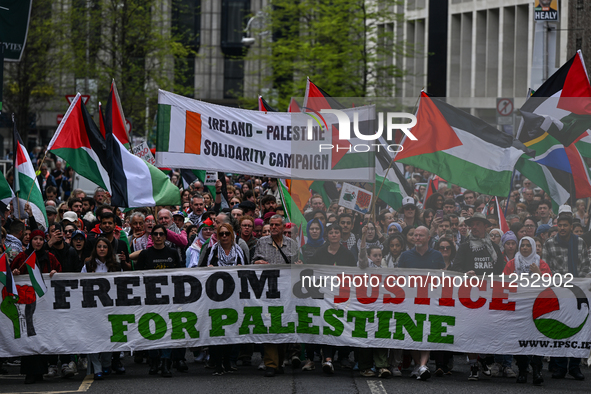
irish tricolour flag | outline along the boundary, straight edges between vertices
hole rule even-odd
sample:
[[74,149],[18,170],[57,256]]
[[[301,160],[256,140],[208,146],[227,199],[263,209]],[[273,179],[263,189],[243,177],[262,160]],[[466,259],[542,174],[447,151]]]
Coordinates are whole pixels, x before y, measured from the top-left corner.
[[25,147],[15,126],[13,133],[14,143],[14,165],[15,169],[14,178],[14,192],[19,199],[18,203],[22,208],[27,201],[31,207],[35,221],[44,228],[47,228],[47,219],[43,197],[37,180],[35,171],[28,152]]
[[28,270],[31,283],[39,299],[47,292],[47,288],[44,282],[40,268],[37,264],[36,257],[36,252],[32,252],[25,262],[25,264]]

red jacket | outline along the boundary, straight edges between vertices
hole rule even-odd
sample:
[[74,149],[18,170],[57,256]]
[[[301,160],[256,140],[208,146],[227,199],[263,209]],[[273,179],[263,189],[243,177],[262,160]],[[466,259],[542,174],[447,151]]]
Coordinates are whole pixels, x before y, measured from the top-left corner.
[[[47,252],[49,256],[49,266],[46,264],[40,264],[39,266],[42,273],[49,273],[53,270],[58,272],[62,272],[62,268],[61,265],[55,256],[51,253]],[[17,255],[11,264],[11,270],[18,269],[21,274],[27,273],[25,261],[29,256],[26,252],[22,252],[18,255]]]

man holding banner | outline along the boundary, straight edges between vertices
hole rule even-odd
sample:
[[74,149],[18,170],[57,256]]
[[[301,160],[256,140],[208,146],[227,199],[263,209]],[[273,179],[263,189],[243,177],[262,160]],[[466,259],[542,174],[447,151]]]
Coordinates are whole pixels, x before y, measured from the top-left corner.
[[[279,215],[275,215],[270,218],[269,223],[271,227],[271,235],[261,238],[257,243],[253,260],[255,264],[282,264],[301,263],[298,259],[298,248],[296,242],[292,239],[283,235],[285,222],[283,217]],[[286,348],[286,344],[264,344],[264,361],[266,368],[265,377],[274,377],[277,373],[282,374],[283,370],[282,364],[285,357]]]

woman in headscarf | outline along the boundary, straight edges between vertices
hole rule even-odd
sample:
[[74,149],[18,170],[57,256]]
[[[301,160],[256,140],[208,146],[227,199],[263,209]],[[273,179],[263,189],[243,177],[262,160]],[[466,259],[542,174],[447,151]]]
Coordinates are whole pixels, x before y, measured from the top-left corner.
[[264,223],[263,219],[259,218],[256,218],[254,221],[253,237],[258,238],[262,237],[262,231],[264,224]]
[[[55,273],[62,271],[61,265],[54,255],[48,252],[45,242],[45,234],[40,230],[34,230],[31,234],[31,240],[28,248],[16,256],[11,265],[13,275],[19,275],[28,273],[26,261],[32,253],[36,253],[36,264],[42,273],[49,273],[51,278]],[[48,377],[55,377],[58,373],[57,363],[58,359],[57,355],[35,355],[21,357],[21,366],[20,373],[25,375],[25,383],[29,384],[38,381],[43,381],[44,373],[48,372]],[[35,335],[35,329],[33,325],[33,314],[36,308],[36,301],[25,305],[25,317],[27,333],[29,337]],[[49,370],[47,366],[49,362]]]
[[[524,236],[519,242],[519,249],[514,258],[507,263],[503,271],[503,275],[509,275],[514,273],[519,274],[539,274],[537,275],[547,274],[552,275],[550,268],[540,257],[536,252],[537,250],[536,242],[532,237]],[[527,383],[528,367],[530,363],[532,367],[534,385],[541,385],[543,381],[542,371],[542,356],[535,356],[517,355],[515,357],[519,372],[517,379],[518,383]]]
[[387,228],[387,235],[390,236],[396,233],[402,233],[402,228],[400,224],[396,222],[393,222],[389,224]]
[[494,228],[489,231],[489,237],[491,238],[492,242],[496,243],[501,249],[502,252],[503,250],[503,245],[502,247],[501,242],[502,236],[505,234],[500,229]]
[[503,255],[506,262],[508,262],[514,258],[516,254],[518,242],[517,238],[512,231],[508,231],[502,236],[501,241],[501,245],[503,249]]
[[540,275],[546,273],[551,274],[551,271],[549,267],[540,257],[536,252],[537,248],[535,240],[528,236],[524,236],[519,243],[519,251],[516,253],[514,258],[507,263],[502,274],[507,275],[514,273],[520,274],[524,273],[536,273]]
[[214,232],[214,225],[211,219],[209,218],[200,224],[198,236],[195,239],[186,252],[186,260],[188,268],[199,267],[199,260],[202,247],[206,244]]
[[311,260],[314,254],[324,243],[324,227],[321,221],[317,218],[308,221],[306,229],[307,235],[307,240],[306,244],[301,247],[300,254],[300,260],[304,263],[310,263]]

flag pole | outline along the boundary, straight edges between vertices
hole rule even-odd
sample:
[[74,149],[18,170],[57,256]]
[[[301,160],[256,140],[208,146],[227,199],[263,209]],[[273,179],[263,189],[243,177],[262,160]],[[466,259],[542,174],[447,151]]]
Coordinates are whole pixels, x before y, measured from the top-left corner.
[[[380,186],[379,190],[378,191],[376,196],[375,191],[375,186],[374,189],[374,200],[372,205],[374,205],[378,198],[386,179],[390,169],[394,162],[395,156],[390,162]],[[417,111],[418,108],[418,104],[421,96],[420,93],[414,105],[413,113]],[[374,207],[372,207],[372,212],[374,209]],[[424,86],[423,88],[422,92],[424,90]],[[375,167],[375,162],[374,164],[374,169]],[[375,179],[374,182],[375,184]]]
[[38,161],[38,164],[37,171],[35,171],[35,177],[32,184],[27,197],[27,203],[29,202],[31,193],[32,193],[33,188],[35,185],[37,178],[37,172],[41,170],[40,169],[41,166],[45,160],[48,152],[48,150],[47,149],[40,163]]
[[510,183],[510,188],[509,193],[505,206],[504,213],[505,217],[507,216],[507,212],[511,194],[514,180],[515,173],[515,169],[514,168],[512,175]]
[[[15,183],[18,179],[17,180],[18,175],[16,167],[17,156],[17,152],[16,148],[18,143],[16,139],[16,128],[15,115],[16,114],[12,113],[13,129],[13,188],[15,188]],[[17,214],[16,215],[19,220],[21,220],[20,209],[20,187],[15,194],[16,198],[16,210]],[[14,210],[14,204],[13,207]]]

